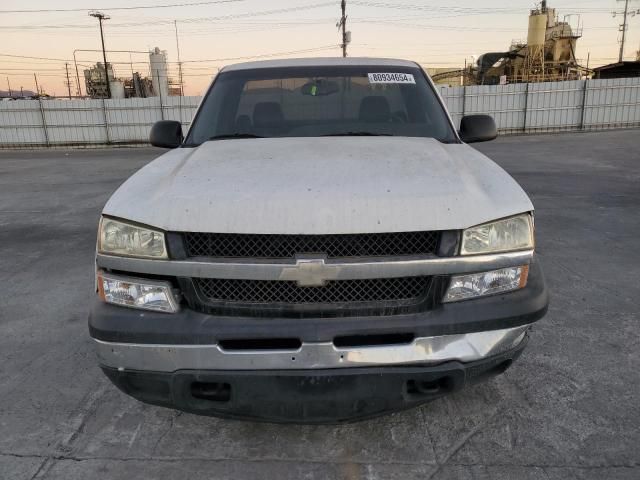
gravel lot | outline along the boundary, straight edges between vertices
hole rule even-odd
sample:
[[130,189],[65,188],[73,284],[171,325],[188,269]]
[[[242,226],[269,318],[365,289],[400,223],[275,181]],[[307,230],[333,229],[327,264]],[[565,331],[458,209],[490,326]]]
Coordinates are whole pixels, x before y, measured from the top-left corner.
[[549,314],[537,325],[525,354],[504,376],[410,411],[348,426],[279,426],[204,418],[141,404],[121,393],[105,379],[96,364],[85,323],[93,289],[93,257],[98,214],[109,196],[126,177],[160,153],[153,149],[0,151],[0,480],[9,479],[228,479],[360,479],[640,479],[640,240],[640,130],[595,133],[503,138],[477,147],[494,158],[521,183],[537,207],[538,249],[552,295]]

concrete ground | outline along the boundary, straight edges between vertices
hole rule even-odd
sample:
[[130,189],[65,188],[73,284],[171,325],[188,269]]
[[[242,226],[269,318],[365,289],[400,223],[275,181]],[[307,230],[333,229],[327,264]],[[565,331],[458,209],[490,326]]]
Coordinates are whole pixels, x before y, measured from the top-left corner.
[[86,325],[87,312],[93,296],[93,256],[98,215],[108,197],[124,179],[159,153],[152,149],[0,151],[0,479],[222,479],[428,479],[640,479],[640,233],[640,130],[595,133],[503,138],[477,147],[506,168],[525,187],[537,208],[538,249],[552,295],[549,314],[539,323],[523,356],[505,375],[414,410],[348,426],[279,426],[204,418],[139,403],[116,390],[97,369]]

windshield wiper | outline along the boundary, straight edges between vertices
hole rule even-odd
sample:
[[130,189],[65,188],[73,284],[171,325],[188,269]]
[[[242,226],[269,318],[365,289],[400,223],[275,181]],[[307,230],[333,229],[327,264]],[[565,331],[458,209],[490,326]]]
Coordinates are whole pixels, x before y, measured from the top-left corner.
[[264,138],[264,137],[257,135],[246,133],[234,133],[230,134],[216,135],[209,138],[208,140],[214,140],[235,139],[243,139],[260,138]]
[[350,132],[346,132],[334,133],[322,135],[323,136],[393,136],[392,134],[386,133],[378,133],[363,131],[354,131]]

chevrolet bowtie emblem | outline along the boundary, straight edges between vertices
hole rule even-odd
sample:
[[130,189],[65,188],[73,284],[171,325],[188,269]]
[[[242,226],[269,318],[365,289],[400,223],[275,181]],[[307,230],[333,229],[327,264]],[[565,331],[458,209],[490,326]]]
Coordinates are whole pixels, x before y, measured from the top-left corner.
[[327,265],[324,258],[296,258],[296,265],[284,268],[280,276],[280,280],[296,281],[299,286],[312,287],[316,287],[326,285],[327,281],[337,279],[340,267],[336,265]]

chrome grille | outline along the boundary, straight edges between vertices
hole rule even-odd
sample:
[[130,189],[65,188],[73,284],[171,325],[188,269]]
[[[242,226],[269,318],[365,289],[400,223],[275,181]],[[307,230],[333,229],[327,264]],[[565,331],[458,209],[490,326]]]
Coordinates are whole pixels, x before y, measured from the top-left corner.
[[306,235],[248,234],[233,234],[189,232],[184,234],[184,244],[187,257],[264,258],[268,259],[285,258],[294,258],[296,254],[322,254],[330,258],[423,255],[436,254],[440,232],[420,232],[348,234]]
[[320,287],[302,287],[291,281],[238,280],[193,278],[195,287],[207,303],[232,303],[249,304],[307,305],[313,304],[320,305],[370,303],[407,302],[412,303],[426,298],[431,282],[431,277],[411,277],[331,281]]

